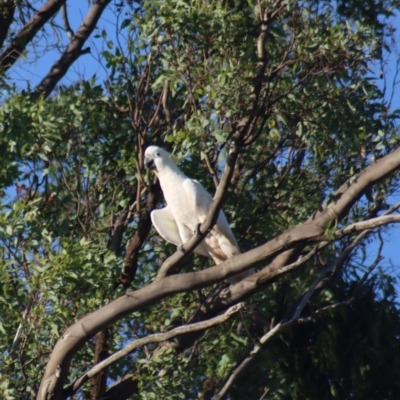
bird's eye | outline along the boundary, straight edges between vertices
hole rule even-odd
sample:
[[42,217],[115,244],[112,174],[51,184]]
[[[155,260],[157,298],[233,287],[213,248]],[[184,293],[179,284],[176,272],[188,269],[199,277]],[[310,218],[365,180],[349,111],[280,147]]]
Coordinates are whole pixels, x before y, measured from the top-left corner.
[[160,153],[158,152],[157,151],[156,156],[160,156]]

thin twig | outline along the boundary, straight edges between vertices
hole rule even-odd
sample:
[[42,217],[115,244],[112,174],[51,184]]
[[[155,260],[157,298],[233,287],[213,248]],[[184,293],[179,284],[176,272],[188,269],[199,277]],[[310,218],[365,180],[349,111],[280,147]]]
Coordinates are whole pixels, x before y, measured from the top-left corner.
[[21,335],[23,325],[24,321],[28,318],[33,301],[31,299],[23,313],[22,318],[22,320],[19,325],[17,329],[17,331],[13,340],[10,352],[10,354],[14,351],[17,344]]
[[171,114],[171,113],[168,106],[169,84],[170,84],[169,80],[165,80],[163,89],[162,94],[162,103],[166,119],[167,123],[171,130],[172,129]]
[[65,31],[66,31],[69,38],[70,39],[72,39],[74,35],[69,23],[66,5],[64,2],[61,7],[61,11],[62,19]]
[[345,236],[354,232],[358,232],[367,230],[371,230],[378,227],[392,223],[396,223],[400,222],[400,215],[384,215],[364,221],[354,223],[349,225],[342,229],[335,232],[335,237],[338,238]]
[[205,162],[208,170],[212,177],[214,184],[215,188],[217,188],[219,184],[218,178],[216,173],[213,167],[212,166],[207,153],[205,153]]

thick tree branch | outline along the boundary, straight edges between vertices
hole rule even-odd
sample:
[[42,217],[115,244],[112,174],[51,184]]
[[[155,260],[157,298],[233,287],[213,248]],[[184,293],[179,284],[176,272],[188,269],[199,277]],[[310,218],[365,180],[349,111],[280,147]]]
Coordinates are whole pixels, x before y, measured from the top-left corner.
[[123,349],[112,355],[102,362],[98,364],[75,381],[70,387],[66,389],[69,397],[73,394],[87,381],[109,366],[146,344],[163,342],[171,339],[179,335],[200,330],[204,330],[227,321],[231,316],[243,308],[243,304],[241,303],[231,307],[222,314],[209,320],[197,323],[181,326],[164,333],[153,334],[137,340],[124,347]]
[[329,201],[325,202],[322,208],[322,211],[319,211],[312,216],[309,220],[310,222],[319,220],[324,223],[327,221],[336,219],[339,221],[347,214],[349,210],[362,196],[367,190],[375,184],[400,168],[399,162],[400,152],[400,148],[379,159],[361,172],[347,181],[335,192],[333,197],[336,199],[333,203]]
[[124,400],[130,398],[134,394],[138,392],[138,384],[134,374],[127,374],[108,389],[107,390],[104,398],[108,400]]
[[366,277],[378,262],[378,257],[360,281],[360,283],[349,300],[316,310],[310,316],[305,319],[300,318],[302,312],[312,296],[320,292],[335,273],[337,269],[341,267],[344,262],[368,232],[364,231],[354,239],[350,245],[331,263],[321,271],[310,287],[307,292],[303,295],[295,302],[296,306],[294,310],[289,310],[290,318],[284,317],[282,321],[261,337],[259,341],[253,348],[247,357],[238,364],[225,381],[225,383],[213,400],[220,400],[225,396],[235,380],[241,374],[248,368],[257,355],[271,338],[287,330],[297,323],[309,321],[314,317],[324,312],[329,311],[338,306],[347,305],[356,298],[359,288],[364,282]]
[[146,210],[139,215],[138,227],[134,236],[127,245],[122,274],[122,282],[125,288],[129,287],[135,276],[137,269],[139,252],[151,229],[151,220],[150,216],[151,212],[155,207],[159,190],[156,186],[152,185],[149,188],[149,192],[146,203]]
[[[54,348],[46,369],[43,379],[43,384],[57,372],[57,380],[55,390],[55,398],[60,398],[63,383],[66,378],[72,358],[77,351],[85,344],[88,339],[124,316],[153,303],[172,294],[198,289],[223,280],[252,267],[259,263],[276,256],[283,251],[312,242],[324,240],[324,230],[326,225],[344,214],[344,210],[348,210],[371,186],[387,177],[400,167],[400,148],[367,168],[356,177],[353,182],[343,186],[338,190],[342,194],[330,208],[326,206],[322,212],[317,213],[304,224],[289,230],[263,245],[246,253],[240,254],[218,265],[206,270],[170,276],[157,280],[145,287],[125,295],[83,318],[69,328],[59,340]],[[288,258],[284,254],[279,255],[285,263],[276,263],[232,286],[216,295],[204,309],[205,313],[211,310],[215,312],[240,301],[262,288],[264,284],[283,273],[278,269],[286,265]],[[39,398],[43,389],[42,385],[39,394]]]
[[[44,26],[46,22],[56,14],[60,8],[67,0],[50,0],[43,5],[35,15],[27,24],[16,36],[8,47],[0,57],[0,66],[3,71],[11,67],[22,54],[26,47],[32,40],[40,29]],[[1,28],[2,31],[5,27],[5,26]]]
[[[297,227],[292,228],[263,245],[246,253],[247,261],[253,265],[258,262],[270,258],[286,248],[293,248],[298,244],[310,242],[317,240],[325,240],[324,235],[325,226],[333,221],[339,221],[347,214],[350,209],[364,194],[372,186],[396,171],[400,168],[400,149],[398,149],[378,160],[352,179],[352,183],[347,182],[338,189],[335,193],[336,201],[330,204],[326,203],[322,206],[322,211],[316,213],[303,224]],[[257,283],[261,284],[276,276],[276,270],[282,267],[280,262],[273,266],[267,267],[258,273],[246,279],[246,281],[257,279]],[[247,264],[241,254],[219,265],[228,264],[231,260],[234,264],[233,269],[238,269],[237,263]],[[230,288],[232,296],[236,295],[236,291],[240,284],[237,284]],[[366,221],[363,229],[367,229],[367,225]],[[359,226],[361,231],[363,222]]]
[[[35,96],[42,94],[46,97],[50,94],[62,77],[65,75],[69,68],[83,52],[82,48],[84,44],[90,36],[103,12],[111,0],[97,0],[92,6],[81,25],[73,37],[64,53],[63,53],[61,57],[52,67],[50,71],[47,75],[35,89]],[[61,6],[61,0],[58,5]]]
[[[109,347],[108,345],[109,333],[107,329],[100,332],[96,335],[96,341],[94,359],[94,365],[100,365],[103,360],[109,356]],[[90,395],[91,393],[91,399],[99,399],[103,398],[106,388],[107,376],[105,371],[101,369],[100,373],[93,377],[94,378],[91,382]]]
[[[193,321],[199,321],[212,316],[230,306],[236,302],[245,300],[245,298],[262,289],[265,283],[282,275],[287,273],[303,264],[307,257],[292,262],[305,246],[303,244],[286,251],[276,256],[271,263],[258,272],[245,280],[216,293],[206,300],[193,317]],[[326,203],[324,206],[327,215],[333,207],[331,213],[332,222],[336,219],[335,208],[342,209],[347,206],[350,209],[349,203],[353,204],[368,190],[370,186],[380,181],[400,167],[398,157],[400,157],[400,148],[390,155],[392,156],[388,160],[384,157],[377,163],[372,165],[358,175],[353,181],[351,186],[347,183],[341,186],[335,194],[338,202],[331,204],[329,209]],[[283,238],[295,240],[293,233],[298,229],[293,228],[262,246],[253,251],[260,251],[263,247],[266,251],[269,246],[274,244],[278,239]],[[379,226],[378,220],[373,222],[364,221],[354,224],[361,230],[366,229],[358,236],[359,240],[369,233],[368,225],[374,225]],[[185,337],[180,337],[177,347],[180,351],[190,345],[195,338],[196,333]],[[298,227],[299,230],[306,232],[310,223],[315,223],[314,228],[319,225],[314,214],[306,223]],[[348,189],[357,194],[358,198],[354,199],[348,196],[343,197],[340,195]],[[315,249],[316,250],[329,243],[334,238],[333,234],[329,240],[321,242]],[[400,207],[398,203],[384,213],[384,217]],[[338,238],[343,236],[343,231],[337,231]],[[323,229],[321,225],[321,240],[323,240]],[[299,234],[306,240],[307,234]],[[383,174],[379,179],[377,170]],[[347,234],[352,233],[348,226],[347,229]],[[232,261],[239,261],[236,256]],[[259,282],[254,285],[254,278]],[[353,224],[349,227],[354,228]],[[390,218],[385,221],[390,221]]]

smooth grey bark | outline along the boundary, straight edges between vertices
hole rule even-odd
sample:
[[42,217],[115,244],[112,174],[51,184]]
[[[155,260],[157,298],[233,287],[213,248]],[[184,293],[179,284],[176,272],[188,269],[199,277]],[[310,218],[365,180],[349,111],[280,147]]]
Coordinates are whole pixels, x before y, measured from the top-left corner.
[[[249,269],[257,264],[275,258],[272,263],[257,273],[230,287],[215,297],[209,306],[216,310],[225,308],[238,302],[259,290],[269,281],[285,272],[282,263],[287,261],[288,250],[314,242],[325,240],[324,231],[329,222],[343,218],[353,205],[370,187],[388,176],[400,168],[400,148],[368,167],[354,178],[340,187],[336,192],[337,201],[332,204],[324,204],[321,211],[316,212],[303,224],[288,230],[261,246],[227,260],[221,264],[201,271],[169,276],[157,280],[145,287],[129,293],[110,303],[104,307],[86,316],[67,329],[54,348],[47,366],[37,399],[48,398],[63,398],[62,389],[68,374],[71,360],[77,351],[95,334],[121,318],[133,312],[171,295],[205,287]],[[45,394],[47,383],[55,380],[53,395]]]
[[[58,61],[54,64],[49,72],[35,89],[34,96],[43,95],[47,98],[57,84],[66,73],[70,67],[81,55],[90,51],[90,48],[82,50],[83,46],[90,36],[103,12],[111,0],[99,0],[94,2],[91,8],[77,31],[72,38],[67,48]],[[65,0],[59,2],[60,7]]]
[[[57,13],[60,8],[67,0],[50,0],[42,6],[39,10],[15,37],[10,45],[5,50],[0,57],[0,69],[4,71],[10,68],[18,59],[20,57],[27,46],[32,40],[40,29]],[[1,29],[5,29],[4,25]]]

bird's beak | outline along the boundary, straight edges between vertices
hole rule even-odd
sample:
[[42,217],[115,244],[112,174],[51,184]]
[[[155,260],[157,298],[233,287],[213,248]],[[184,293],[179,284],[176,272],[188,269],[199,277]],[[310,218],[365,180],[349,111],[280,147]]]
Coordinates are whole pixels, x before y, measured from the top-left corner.
[[156,169],[155,162],[154,164],[154,159],[148,156],[146,156],[144,160],[144,164],[147,170],[148,169]]

